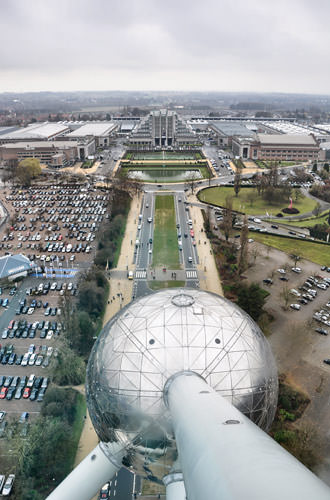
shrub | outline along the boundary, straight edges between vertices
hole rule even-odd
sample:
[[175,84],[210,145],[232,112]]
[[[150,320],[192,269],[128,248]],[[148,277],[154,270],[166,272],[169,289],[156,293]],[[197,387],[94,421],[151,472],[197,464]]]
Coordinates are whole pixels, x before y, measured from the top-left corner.
[[282,212],[288,214],[297,214],[301,212],[296,208],[292,207],[294,208],[287,208],[289,207],[282,209]]

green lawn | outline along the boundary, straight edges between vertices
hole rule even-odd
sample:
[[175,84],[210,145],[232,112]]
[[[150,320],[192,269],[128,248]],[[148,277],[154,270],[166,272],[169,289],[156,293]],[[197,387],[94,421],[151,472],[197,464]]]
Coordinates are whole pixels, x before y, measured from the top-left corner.
[[149,288],[155,291],[158,290],[166,288],[183,287],[185,286],[185,281],[178,281],[174,280],[166,281],[161,281],[155,280],[148,282],[148,284]]
[[153,266],[167,267],[169,269],[180,269],[178,243],[175,214],[174,197],[171,195],[165,195],[163,196],[157,196],[155,206],[155,223],[153,245]]
[[298,221],[278,220],[280,219],[274,220],[269,220],[269,222],[280,223],[281,223],[292,226],[299,227],[312,227],[317,224],[322,224],[326,222],[327,222],[329,215],[329,211],[327,210],[323,215],[309,219]]
[[85,422],[84,417],[86,414],[86,402],[85,398],[81,393],[77,393],[76,403],[75,416],[72,428],[72,447],[68,455],[69,468],[68,473],[72,470],[74,464],[75,458],[77,451],[80,438],[83,428]]
[[[198,195],[200,201],[202,201],[216,205],[225,206],[227,196],[232,197],[233,201],[233,209],[243,212],[249,215],[259,215],[266,214],[275,215],[290,204],[288,199],[286,203],[278,205],[271,205],[258,196],[256,189],[243,187],[236,198],[233,187],[212,187],[200,191]],[[309,212],[313,210],[315,206],[315,201],[307,197],[302,197],[298,202],[294,202],[293,206],[299,210],[301,214]],[[253,199],[249,200],[251,193],[255,194]]]
[[320,265],[325,265],[330,267],[330,246],[313,242],[306,241],[289,238],[285,238],[254,232],[249,234],[254,240],[278,249],[289,254],[297,254],[304,258]]

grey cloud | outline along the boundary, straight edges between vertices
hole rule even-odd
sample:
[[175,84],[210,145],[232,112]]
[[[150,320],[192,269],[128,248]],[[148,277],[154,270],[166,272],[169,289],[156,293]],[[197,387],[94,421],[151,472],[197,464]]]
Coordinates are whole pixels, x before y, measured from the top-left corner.
[[327,24],[330,12],[330,4],[325,0],[316,0],[312,3],[307,0],[247,0],[206,0],[199,2],[184,0],[124,0],[32,0],[3,0],[0,4],[0,64],[2,76],[0,90],[9,90],[8,81],[15,88],[18,76],[25,81],[27,88],[57,89],[88,88],[133,88],[172,88],[176,84],[188,89],[237,90],[324,91],[330,72],[326,65],[330,37]]

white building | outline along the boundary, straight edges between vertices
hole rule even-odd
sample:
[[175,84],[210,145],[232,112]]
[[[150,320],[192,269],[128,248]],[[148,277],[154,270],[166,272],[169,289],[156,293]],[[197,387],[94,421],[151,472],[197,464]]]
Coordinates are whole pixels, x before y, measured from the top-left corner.
[[82,140],[93,137],[95,140],[96,147],[105,147],[109,146],[110,140],[110,136],[114,133],[118,126],[118,125],[111,122],[89,122],[80,126],[66,135],[70,139],[75,139]]

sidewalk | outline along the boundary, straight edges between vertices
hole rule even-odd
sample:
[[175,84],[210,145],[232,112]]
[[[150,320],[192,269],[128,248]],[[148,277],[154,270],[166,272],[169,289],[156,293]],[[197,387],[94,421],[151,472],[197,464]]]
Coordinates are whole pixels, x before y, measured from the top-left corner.
[[[127,279],[127,264],[129,270],[134,270],[133,260],[134,246],[129,243],[137,229],[137,217],[142,199],[137,197],[132,200],[129,213],[127,219],[125,234],[123,239],[120,256],[119,255],[117,270],[125,271],[125,278],[119,279],[109,279],[110,292],[108,304],[104,316],[103,324],[104,326],[119,309],[131,301],[133,282]],[[83,430],[81,435],[75,460],[75,466],[79,464],[98,443],[98,439],[88,413],[87,412]],[[79,388],[80,392],[85,393],[84,386]],[[98,496],[94,496],[93,500],[97,500]],[[117,293],[122,293],[118,298]]]
[[[218,294],[219,295],[223,296],[223,292],[219,275],[217,270],[210,243],[204,231],[200,231],[203,227],[204,222],[201,210],[199,207],[192,205],[189,209],[195,233],[195,238],[197,242],[197,248],[199,259],[199,263],[197,267],[200,284],[200,289]],[[188,195],[188,201],[194,203],[198,202],[198,201],[195,195]]]
[[134,281],[127,279],[127,272],[131,270],[134,271],[135,265],[133,264],[135,236],[137,231],[138,217],[141,208],[142,198],[141,194],[132,199],[130,210],[127,219],[125,233],[121,247],[121,252],[119,256],[117,267],[112,270],[112,271],[122,271],[123,278],[118,278],[118,274],[115,278],[111,278],[111,272],[110,273],[109,283],[110,289],[108,304],[104,316],[103,326],[123,307],[131,301]]

